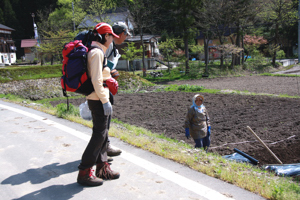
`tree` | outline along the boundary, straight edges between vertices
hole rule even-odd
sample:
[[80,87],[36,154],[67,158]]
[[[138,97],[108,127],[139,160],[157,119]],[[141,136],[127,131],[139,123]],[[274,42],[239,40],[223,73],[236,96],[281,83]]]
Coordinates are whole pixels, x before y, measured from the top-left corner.
[[37,48],[39,53],[43,56],[47,56],[51,58],[51,65],[53,65],[54,57],[59,57],[61,61],[62,59],[62,47],[63,47],[65,43],[67,43],[74,38],[75,35],[74,32],[72,32],[68,30],[60,30],[56,32],[53,32],[51,31],[44,33],[44,37],[41,41],[41,42]]
[[199,58],[199,64],[200,66],[201,58],[201,53],[205,52],[204,51],[204,46],[201,46],[197,44],[195,45],[190,45],[190,49],[192,53],[194,53],[198,54]]
[[297,7],[298,1],[292,0],[266,0],[263,12],[260,13],[260,17],[266,22],[271,24],[271,34],[269,40],[273,42],[270,45],[270,51],[269,51],[272,57],[272,65],[275,66],[276,56],[276,52],[280,50],[280,43],[279,32],[285,28],[286,26],[290,26],[294,24],[298,20],[297,16]]
[[[239,54],[242,50],[243,52],[243,49],[233,44],[226,44],[218,46],[217,50],[218,49],[221,53],[222,51],[223,56],[226,57],[228,56],[226,55],[232,55],[232,61],[234,57],[234,55],[235,55]],[[232,65],[231,67],[233,68],[233,60],[231,64]]]
[[[127,68],[129,72],[130,70],[130,63],[135,60],[139,59],[143,56],[140,55],[143,53],[143,50],[139,48],[137,49],[134,42],[130,42],[129,44],[127,41],[127,47],[123,48],[124,54],[121,55],[121,57],[128,61],[127,64]],[[133,67],[132,68],[133,72],[135,71]]]
[[[231,0],[231,3],[228,11],[232,13],[231,24],[231,25],[234,29],[234,32],[230,32],[231,39],[232,43],[238,47],[242,47],[242,43],[243,39],[242,35],[244,34],[243,31],[245,31],[250,24],[256,23],[256,17],[257,13],[261,11],[262,9],[263,0]],[[241,61],[240,63],[242,57],[241,53],[238,54],[233,54],[232,63],[233,61],[232,66],[241,64]],[[228,29],[231,30],[233,29]]]
[[4,11],[5,11],[2,16],[3,20],[3,24],[4,22],[6,26],[12,27],[12,24],[18,23],[16,16],[16,14],[14,10],[13,9],[12,5],[9,0],[5,0],[0,4],[2,4],[1,9],[2,7]]
[[[229,31],[232,20],[232,11],[229,11],[230,5],[232,3],[231,1],[219,0],[203,0],[203,9],[201,10],[199,9],[195,11],[196,20],[196,24],[198,28],[202,31],[205,37],[204,46],[205,48],[206,58],[208,58],[208,41],[212,38],[216,37],[219,39],[220,45],[223,45],[226,40],[225,33]],[[220,66],[223,67],[224,54],[221,51]],[[206,63],[208,62],[207,60]]]
[[86,21],[91,20],[96,24],[101,22],[105,22],[109,24],[111,23],[110,19],[107,17],[105,17],[105,13],[110,12],[112,12],[116,7],[116,0],[80,0],[79,5],[84,11],[85,11],[86,15],[85,17]]
[[[81,0],[58,0],[57,4],[60,6],[51,13],[50,12],[49,16],[48,20],[52,31],[66,30],[74,30],[73,25],[74,21],[76,27],[83,19],[86,15],[84,11],[80,6]],[[73,3],[74,10],[74,14],[73,16],[72,4]]]
[[159,43],[159,47],[160,51],[164,57],[164,59],[165,57],[168,63],[168,72],[170,72],[170,62],[174,54],[174,51],[178,48],[176,44],[176,39],[173,39],[167,38],[166,41],[162,42]]
[[201,10],[202,5],[202,1],[198,0],[188,0],[190,1],[182,0],[175,0],[171,1],[165,1],[168,8],[172,10],[174,14],[174,21],[176,25],[176,26],[180,31],[184,41],[184,50],[186,59],[185,61],[186,69],[185,71],[187,75],[189,72],[189,47],[188,49],[189,41],[190,37],[195,37],[195,33],[197,33],[193,29],[195,26],[195,18],[194,14],[197,10]]
[[143,37],[145,33],[145,32],[149,31],[150,32],[154,29],[155,25],[155,20],[153,19],[158,9],[157,5],[153,3],[153,0],[123,0],[119,3],[129,9],[130,14],[130,18],[131,18],[135,25],[136,31],[139,33],[142,46],[143,53],[142,56],[143,76],[144,77],[146,76],[145,55],[145,47]]
[[257,49],[260,45],[267,44],[267,40],[265,39],[261,36],[257,36],[245,35],[243,41],[244,39],[245,50],[246,54],[245,58],[246,56],[245,60],[247,59],[249,55],[250,55],[254,56],[256,53]]

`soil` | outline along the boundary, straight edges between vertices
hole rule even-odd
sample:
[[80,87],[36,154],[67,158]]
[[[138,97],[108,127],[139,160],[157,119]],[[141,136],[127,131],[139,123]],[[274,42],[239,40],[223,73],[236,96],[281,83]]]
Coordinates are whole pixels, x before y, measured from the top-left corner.
[[[223,155],[228,155],[234,153],[234,147],[258,160],[260,165],[271,164],[278,164],[277,160],[266,149],[247,128],[248,125],[284,164],[300,163],[300,98],[286,98],[262,95],[221,94],[223,93],[214,94],[202,93],[205,99],[204,104],[209,112],[211,123],[212,132],[211,137],[211,145],[208,151]],[[116,118],[126,123],[143,127],[152,131],[180,141],[181,140],[194,145],[194,140],[185,138],[185,132],[183,126],[187,110],[192,103],[192,97],[197,93],[175,92],[145,92],[147,93],[123,94],[116,94],[115,99],[113,118]],[[297,77],[272,77],[248,76],[244,77],[222,78],[186,81],[179,81],[163,84],[180,84],[201,85],[211,89],[228,89],[259,93],[299,95]],[[78,106],[86,100],[85,99],[71,99],[70,103]],[[53,106],[61,103],[61,101],[52,102]]]

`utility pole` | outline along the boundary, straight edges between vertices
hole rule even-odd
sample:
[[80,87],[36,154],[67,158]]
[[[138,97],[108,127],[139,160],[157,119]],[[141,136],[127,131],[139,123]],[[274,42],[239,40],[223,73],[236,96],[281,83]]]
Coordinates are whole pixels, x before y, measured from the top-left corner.
[[33,27],[35,23],[34,20],[35,14],[33,12],[31,15],[33,19]]

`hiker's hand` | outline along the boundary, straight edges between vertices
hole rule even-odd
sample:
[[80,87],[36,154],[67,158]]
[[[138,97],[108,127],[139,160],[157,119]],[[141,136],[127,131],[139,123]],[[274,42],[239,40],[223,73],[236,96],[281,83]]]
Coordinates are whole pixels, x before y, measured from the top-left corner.
[[188,140],[190,136],[189,129],[190,128],[185,128],[185,134],[187,138]]
[[105,116],[112,115],[113,111],[112,106],[110,102],[106,102],[108,103],[103,104],[104,114]]

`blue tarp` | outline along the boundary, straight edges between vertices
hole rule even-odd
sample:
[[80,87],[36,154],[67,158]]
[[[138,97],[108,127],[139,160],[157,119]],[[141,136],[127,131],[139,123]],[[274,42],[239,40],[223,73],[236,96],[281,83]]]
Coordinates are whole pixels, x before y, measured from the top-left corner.
[[250,163],[252,164],[252,162],[247,158],[237,153],[234,153],[230,155],[221,156],[224,158],[229,160],[233,160],[237,162]]
[[263,168],[267,170],[274,171],[276,175],[281,176],[299,176],[300,174],[300,163],[296,163],[294,164],[273,165],[264,165]]

